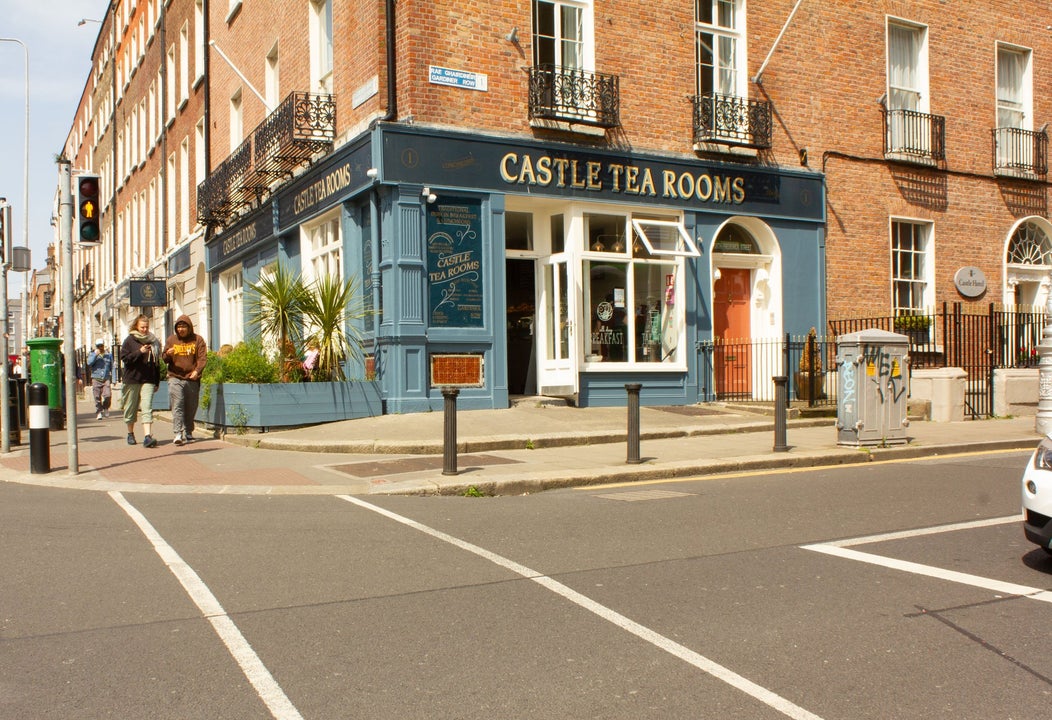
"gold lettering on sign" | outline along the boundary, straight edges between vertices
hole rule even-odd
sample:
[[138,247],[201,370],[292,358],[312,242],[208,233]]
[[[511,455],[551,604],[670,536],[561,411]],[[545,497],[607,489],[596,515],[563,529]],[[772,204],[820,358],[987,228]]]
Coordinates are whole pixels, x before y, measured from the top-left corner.
[[729,204],[742,204],[746,201],[745,178],[741,176],[699,174],[614,162],[587,161],[542,155],[535,156],[525,153],[508,152],[501,157],[498,167],[500,178],[507,184],[546,187],[570,188],[598,192],[604,191],[647,197],[658,197],[658,180],[661,186],[660,196],[666,198]]
[[351,171],[349,165],[343,165],[305,188],[294,197],[294,213],[299,214],[309,210],[336,193],[348,187],[351,181]]

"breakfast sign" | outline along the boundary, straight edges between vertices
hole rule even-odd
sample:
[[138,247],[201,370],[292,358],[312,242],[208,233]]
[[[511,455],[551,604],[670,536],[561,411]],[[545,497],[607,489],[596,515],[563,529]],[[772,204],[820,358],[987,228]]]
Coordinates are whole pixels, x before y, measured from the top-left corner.
[[483,260],[481,230],[481,204],[478,200],[445,198],[427,208],[427,264],[429,293],[430,325],[434,327],[483,327]]

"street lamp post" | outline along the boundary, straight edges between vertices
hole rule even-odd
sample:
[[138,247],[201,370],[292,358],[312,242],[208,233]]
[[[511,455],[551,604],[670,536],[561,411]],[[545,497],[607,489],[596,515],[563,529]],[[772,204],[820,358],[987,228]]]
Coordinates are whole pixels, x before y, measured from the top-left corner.
[[[10,453],[10,427],[9,396],[7,364],[8,360],[8,348],[6,326],[8,312],[7,271],[13,258],[4,256],[0,282],[1,301],[0,311],[5,327],[2,364],[0,362],[0,408],[2,436],[0,440],[0,453]],[[17,44],[22,47],[24,55],[24,84],[25,96],[23,206],[23,244],[28,250],[29,244],[29,131],[30,126],[29,63],[28,48],[24,42],[16,38],[0,38],[0,42],[8,42]],[[23,300],[22,314],[26,313],[26,304]]]

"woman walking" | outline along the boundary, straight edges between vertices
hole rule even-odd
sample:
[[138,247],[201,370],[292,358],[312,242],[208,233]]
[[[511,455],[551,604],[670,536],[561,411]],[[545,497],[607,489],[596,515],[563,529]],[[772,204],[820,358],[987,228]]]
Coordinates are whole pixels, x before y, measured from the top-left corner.
[[141,411],[144,437],[143,446],[147,448],[155,447],[157,442],[152,435],[152,409],[153,397],[160,380],[159,363],[161,349],[160,340],[149,331],[150,319],[141,313],[131,325],[128,335],[121,345],[120,357],[124,365],[121,405],[128,430],[127,441],[129,445],[136,445],[134,429],[137,416]]

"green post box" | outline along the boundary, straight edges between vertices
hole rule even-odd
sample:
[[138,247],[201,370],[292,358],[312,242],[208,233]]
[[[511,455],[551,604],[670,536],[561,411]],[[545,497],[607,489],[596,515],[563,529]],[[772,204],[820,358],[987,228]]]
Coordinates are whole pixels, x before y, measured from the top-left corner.
[[59,349],[62,343],[62,339],[49,337],[40,337],[27,340],[26,344],[30,347],[30,375],[32,382],[45,384],[48,388],[49,424],[51,430],[62,430],[65,426],[63,382],[63,371],[61,354]]

